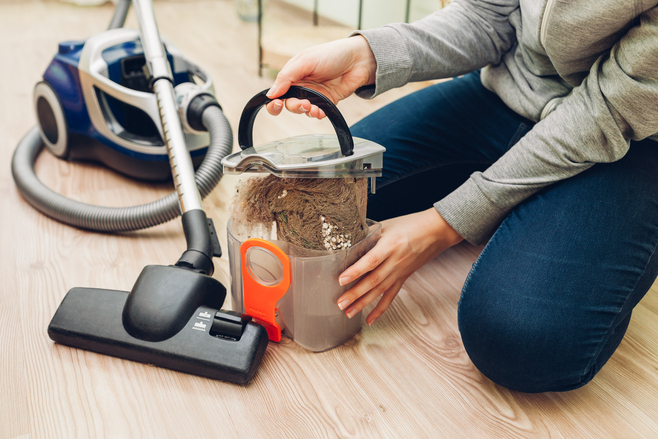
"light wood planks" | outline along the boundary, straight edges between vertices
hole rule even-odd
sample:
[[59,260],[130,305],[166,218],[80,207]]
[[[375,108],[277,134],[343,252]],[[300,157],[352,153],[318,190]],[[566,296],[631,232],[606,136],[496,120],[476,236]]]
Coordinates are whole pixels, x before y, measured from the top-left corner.
[[[3,68],[0,84],[0,188],[2,192],[0,289],[0,438],[177,438],[181,437],[254,438],[658,438],[658,292],[652,290],[636,310],[626,338],[615,355],[590,385],[576,391],[560,394],[525,395],[493,385],[475,369],[465,354],[457,328],[456,309],[461,285],[479,249],[464,244],[445,253],[410,278],[388,312],[372,327],[367,326],[352,340],[336,349],[320,354],[309,353],[289,340],[269,346],[262,365],[251,386],[241,387],[55,345],[46,337],[47,324],[68,288],[79,286],[129,289],[145,264],[171,264],[180,254],[185,242],[177,221],[144,231],[117,235],[103,235],[73,229],[46,218],[27,205],[17,193],[8,168],[16,142],[34,123],[31,102],[32,89],[53,55],[58,41],[85,37],[105,29],[113,8],[79,8],[53,1],[41,2],[0,2],[0,58]],[[270,85],[271,79],[257,77],[256,25],[239,22],[229,1],[156,2],[156,10],[161,32],[213,75],[218,98],[234,128],[243,106],[252,95]],[[75,199],[109,205],[129,205],[154,200],[172,190],[166,185],[146,185],[123,178],[97,166],[65,163],[43,154],[37,162],[38,173],[48,185]],[[261,114],[256,122],[256,144],[307,132],[331,132],[328,123],[287,115],[274,118]],[[203,204],[222,232],[235,181],[227,176]],[[350,123],[415,88],[410,86],[368,102],[352,97],[339,106]],[[228,260],[217,261],[217,278],[228,285]],[[306,23],[309,16],[285,14],[292,26]],[[268,11],[276,15],[276,1],[271,1]]]

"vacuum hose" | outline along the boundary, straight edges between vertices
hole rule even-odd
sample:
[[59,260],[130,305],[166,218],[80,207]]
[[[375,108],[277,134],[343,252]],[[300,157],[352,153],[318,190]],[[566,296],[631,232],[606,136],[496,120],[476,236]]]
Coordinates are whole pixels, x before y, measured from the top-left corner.
[[123,27],[125,23],[130,6],[131,2],[130,0],[117,0],[116,6],[114,14],[108,27],[109,30]]
[[[20,193],[31,205],[44,214],[56,220],[78,228],[103,232],[121,232],[139,230],[164,223],[182,215],[176,191],[157,201],[141,205],[119,208],[96,206],[72,200],[61,195],[46,187],[37,177],[33,166],[44,145],[37,127],[33,127],[19,143],[12,158],[12,174]],[[203,113],[201,121],[210,134],[210,143],[204,161],[197,170],[195,178],[201,197],[205,198],[218,183],[222,175],[221,159],[231,153],[233,140],[231,128],[221,109],[215,106],[210,106]]]

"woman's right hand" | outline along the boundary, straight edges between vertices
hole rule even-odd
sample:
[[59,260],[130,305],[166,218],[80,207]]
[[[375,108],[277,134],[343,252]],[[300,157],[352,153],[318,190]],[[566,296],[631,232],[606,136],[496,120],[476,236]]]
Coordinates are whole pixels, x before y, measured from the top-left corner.
[[[323,44],[309,48],[299,53],[289,60],[277,76],[273,85],[267,94],[272,101],[267,104],[267,111],[273,115],[279,115],[283,108],[284,101],[276,98],[286,93],[291,85],[303,86],[316,90],[332,100],[334,104],[354,93],[359,87],[375,83],[376,62],[373,53],[364,37],[358,35],[352,37]],[[292,98],[285,100],[285,106],[291,112],[321,119],[325,117],[324,112],[307,100],[300,100]]]

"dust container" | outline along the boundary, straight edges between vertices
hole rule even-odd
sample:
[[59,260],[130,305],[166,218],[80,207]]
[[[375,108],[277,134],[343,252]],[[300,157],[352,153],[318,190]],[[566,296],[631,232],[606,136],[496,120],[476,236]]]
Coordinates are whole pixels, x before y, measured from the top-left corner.
[[[255,294],[271,294],[260,287],[285,287],[279,300],[270,304],[274,310],[276,320],[283,334],[310,351],[321,352],[338,346],[350,339],[360,330],[362,325],[361,311],[349,320],[337,306],[337,299],[355,283],[340,287],[338,283],[338,276],[372,248],[379,238],[381,232],[379,223],[368,220],[369,231],[367,236],[357,244],[347,249],[336,251],[311,250],[283,241],[277,241],[273,232],[261,234],[265,237],[264,241],[249,239],[238,232],[229,221],[227,234],[231,276],[231,293],[235,310],[252,315],[260,313],[245,308],[244,287],[246,283],[257,282]],[[286,265],[274,248],[280,249],[289,261],[289,282],[285,281]]]
[[372,248],[380,237],[380,225],[366,220],[368,186],[374,194],[376,179],[382,172],[384,147],[366,139],[353,138],[346,122],[331,100],[314,90],[293,86],[280,99],[294,98],[308,100],[323,110],[335,130],[335,135],[305,135],[275,141],[259,146],[253,146],[253,125],[258,111],[270,101],[265,90],[253,97],[246,105],[240,118],[238,140],[241,150],[221,159],[225,175],[264,174],[249,179],[238,186],[227,231],[231,276],[231,292],[235,309],[253,317],[266,327],[270,340],[279,341],[283,333],[308,350],[319,352],[338,346],[356,334],[361,328],[361,313],[348,319],[336,304],[337,300],[352,284],[340,287],[337,277]]

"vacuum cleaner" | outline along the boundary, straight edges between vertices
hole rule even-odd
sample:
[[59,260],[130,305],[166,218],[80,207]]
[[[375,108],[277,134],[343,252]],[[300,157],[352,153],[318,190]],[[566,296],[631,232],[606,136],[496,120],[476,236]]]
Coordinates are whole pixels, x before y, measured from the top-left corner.
[[[148,265],[144,268],[130,292],[95,288],[73,288],[66,295],[49,324],[48,334],[56,343],[233,383],[246,384],[253,378],[268,343],[267,331],[248,316],[221,309],[227,289],[212,276],[214,269],[212,258],[222,256],[213,223],[203,211],[201,200],[215,187],[222,175],[221,159],[232,151],[232,132],[215,98],[211,79],[201,68],[190,62],[171,44],[161,39],[150,0],[132,0],[141,30],[123,29],[130,4],[129,0],[119,0],[109,30],[85,40],[60,43],[58,52],[35,88],[34,102],[38,123],[19,143],[12,159],[12,173],[18,189],[27,202],[43,213],[61,222],[84,229],[105,232],[123,232],[155,226],[181,215],[187,249],[173,266]],[[95,206],[71,200],[47,188],[35,175],[34,163],[44,146],[55,156],[69,160],[92,160],[131,177],[152,181],[173,178],[176,190],[166,198],[144,205],[122,208]]]

